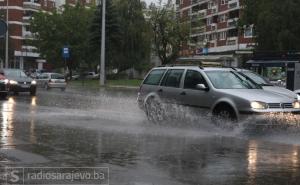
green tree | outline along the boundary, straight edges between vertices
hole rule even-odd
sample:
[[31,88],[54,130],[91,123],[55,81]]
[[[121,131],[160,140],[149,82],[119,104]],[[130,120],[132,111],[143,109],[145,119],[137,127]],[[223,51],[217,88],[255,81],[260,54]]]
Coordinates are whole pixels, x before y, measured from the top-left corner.
[[[105,55],[106,61],[106,67],[110,68],[114,68],[118,60],[118,53],[120,50],[120,40],[122,39],[121,32],[119,16],[115,6],[112,1],[107,1],[106,4],[106,57]],[[95,66],[99,64],[100,57],[101,53],[101,45],[102,13],[102,6],[98,6],[95,12],[94,13],[94,17],[90,26],[89,41],[89,50],[93,58],[89,64],[91,66]]]
[[49,13],[39,12],[34,15],[30,25],[32,33],[35,33],[35,37],[36,39],[32,41],[32,44],[36,46],[40,51],[42,57],[46,58],[49,63],[55,68],[59,68],[64,66],[64,62],[62,56],[62,48],[67,45],[70,49],[71,57],[67,62],[68,69],[77,68],[81,62],[88,59],[89,55],[86,49],[89,45],[89,42],[88,38],[89,34],[89,27],[93,13],[93,9],[88,9],[78,4],[74,7],[69,6],[65,6],[63,12],[53,11],[50,15]]
[[173,62],[178,56],[181,49],[183,45],[187,43],[189,39],[190,27],[190,23],[183,18],[176,16],[176,13],[172,6],[171,0],[166,5],[162,5],[162,1],[157,7],[154,3],[150,7],[151,10],[150,15],[150,21],[153,33],[153,40],[156,52],[162,63],[163,64],[167,64]]
[[286,0],[283,2],[280,0],[245,0],[245,8],[242,20],[242,24],[249,25],[254,24],[257,46],[256,50],[261,51],[289,51],[300,50],[300,10],[299,12],[300,4],[300,0]]
[[[151,43],[149,33],[149,28],[144,18],[142,9],[144,5],[138,0],[116,0],[112,1],[107,1],[106,28],[106,57],[107,65],[111,70],[116,68],[120,71],[128,69],[132,67],[137,69],[141,69],[145,64],[148,59],[149,61]],[[90,42],[91,50],[100,53],[101,25],[101,7],[98,7],[91,29]]]

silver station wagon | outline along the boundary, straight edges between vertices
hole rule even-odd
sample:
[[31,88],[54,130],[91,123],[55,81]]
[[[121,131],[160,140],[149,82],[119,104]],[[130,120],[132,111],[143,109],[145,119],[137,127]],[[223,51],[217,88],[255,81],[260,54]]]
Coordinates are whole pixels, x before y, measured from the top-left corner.
[[204,68],[196,66],[174,66],[172,67],[161,67],[153,68],[148,74],[142,83],[137,98],[140,108],[144,110],[149,120],[156,122],[164,120],[166,115],[166,111],[171,109],[165,107],[173,104],[199,108],[209,111],[214,119],[216,116],[222,120],[235,121],[240,120],[244,115],[255,114],[284,113],[300,113],[300,104],[295,97],[289,96],[284,94],[265,90],[251,79],[235,70],[228,68]]

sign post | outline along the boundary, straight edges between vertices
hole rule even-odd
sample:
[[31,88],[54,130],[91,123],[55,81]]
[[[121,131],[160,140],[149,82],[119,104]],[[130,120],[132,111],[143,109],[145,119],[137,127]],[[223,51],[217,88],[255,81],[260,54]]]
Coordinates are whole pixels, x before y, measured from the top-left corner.
[[64,59],[64,71],[66,79],[67,79],[66,73],[67,69],[67,59],[71,58],[70,57],[70,49],[66,46],[65,45],[62,49],[62,56]]

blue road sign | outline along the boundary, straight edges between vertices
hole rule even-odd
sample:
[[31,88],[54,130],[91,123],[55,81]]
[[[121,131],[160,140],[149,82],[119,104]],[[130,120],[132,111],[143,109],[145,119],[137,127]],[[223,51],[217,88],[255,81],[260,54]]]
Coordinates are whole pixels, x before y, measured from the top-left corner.
[[64,47],[62,50],[63,59],[64,57],[66,59],[70,57],[69,47],[68,49],[68,47]]

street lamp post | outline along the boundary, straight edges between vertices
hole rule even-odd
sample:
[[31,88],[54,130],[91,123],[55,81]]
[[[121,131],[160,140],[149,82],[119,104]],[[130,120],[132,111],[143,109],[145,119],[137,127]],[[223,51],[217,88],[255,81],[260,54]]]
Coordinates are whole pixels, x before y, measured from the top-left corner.
[[105,28],[106,22],[105,24],[106,12],[106,0],[102,0],[102,23],[101,40],[101,52],[100,69],[100,76],[99,74],[100,80],[100,84],[101,86],[105,85],[105,30],[106,32]]
[[9,34],[8,29],[9,31],[8,27],[9,29],[8,17],[9,13],[8,15],[8,8],[9,10],[8,5],[8,0],[6,0],[6,18],[7,30],[6,35],[5,50],[5,68],[8,68],[8,63],[9,59],[8,52],[8,44]]

